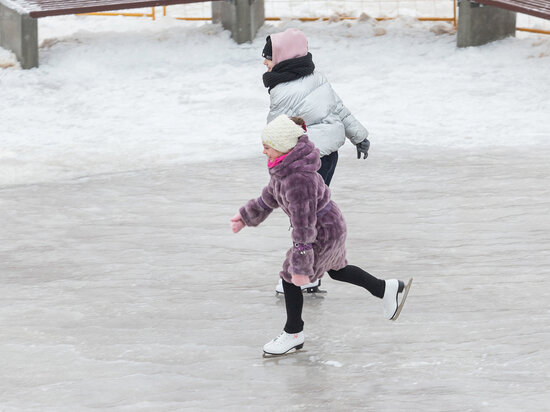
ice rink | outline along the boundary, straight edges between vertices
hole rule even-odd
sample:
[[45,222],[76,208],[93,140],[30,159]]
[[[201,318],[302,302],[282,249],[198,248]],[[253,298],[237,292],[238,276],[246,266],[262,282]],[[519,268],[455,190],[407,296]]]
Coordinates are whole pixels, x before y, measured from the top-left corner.
[[281,358],[262,359],[262,345],[279,333],[284,323],[284,301],[274,295],[277,274],[290,238],[287,217],[278,210],[260,228],[247,228],[235,236],[229,229],[229,219],[244,201],[257,195],[268,178],[263,157],[235,162],[216,162],[89,177],[61,182],[6,187],[0,191],[3,275],[0,291],[1,411],[240,411],[312,410],[343,411],[546,411],[550,401],[550,290],[549,149],[418,149],[388,150],[373,144],[369,160],[355,160],[353,149],[345,145],[333,183],[333,197],[342,208],[348,224],[348,260],[383,278],[414,276],[414,284],[400,319],[393,323],[382,318],[382,303],[360,288],[324,278],[325,297],[305,299],[306,342],[303,351]]
[[[480,47],[457,49],[454,29],[448,24],[413,20],[302,23],[294,21],[264,24],[253,43],[236,45],[222,26],[159,17],[156,21],[110,17],[64,16],[40,19],[40,68],[22,71],[11,52],[0,50],[0,147],[0,412],[361,411],[384,412],[550,412],[550,37],[523,34]],[[304,313],[306,341],[303,350],[283,358],[263,359],[262,346],[281,332],[284,324],[284,302],[274,291],[285,252],[291,243],[288,218],[278,210],[261,226],[233,234],[228,221],[245,201],[258,195],[269,177],[259,138],[269,107],[261,55],[266,36],[291,26],[305,32],[317,69],[325,74],[348,108],[369,129],[372,145],[368,160],[357,160],[353,144],[343,145],[331,190],[348,223],[348,261],[381,278],[415,279],[401,316],[395,323],[383,319],[382,302],[356,287],[323,278],[324,298],[306,297]]]

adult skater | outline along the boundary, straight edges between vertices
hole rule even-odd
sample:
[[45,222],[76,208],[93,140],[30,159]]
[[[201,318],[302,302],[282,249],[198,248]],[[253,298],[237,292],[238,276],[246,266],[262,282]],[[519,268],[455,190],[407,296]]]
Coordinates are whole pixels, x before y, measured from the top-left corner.
[[[263,81],[270,94],[270,110],[266,121],[269,122],[282,114],[289,116],[302,116],[308,128],[308,136],[319,150],[321,159],[321,165],[318,171],[327,186],[330,185],[338,160],[338,149],[344,144],[346,137],[357,147],[357,158],[367,158],[370,144],[367,130],[351,113],[344,105],[323,74],[315,70],[312,55],[308,51],[308,43],[305,34],[297,29],[291,28],[281,32],[268,36],[262,54],[267,71],[263,76]],[[301,289],[311,292],[318,292],[320,281],[318,280],[310,284],[304,285]],[[284,293],[281,281],[276,288],[277,293]]]
[[[318,150],[301,128],[303,120],[280,115],[266,126],[262,134],[263,152],[267,157],[270,180],[259,198],[248,201],[231,220],[231,227],[235,234],[245,226],[256,226],[263,222],[276,207],[280,207],[290,218],[293,246],[288,250],[280,275],[283,284],[287,319],[282,333],[263,347],[265,354],[281,355],[294,348],[301,349],[304,343],[302,312],[303,298],[301,287],[322,277],[326,271],[333,279],[364,287],[373,295],[382,299],[385,318],[395,320],[400,312],[411,281],[405,286],[402,281],[394,279],[384,280],[376,278],[358,267],[347,264],[345,247],[346,227],[343,217],[337,205],[330,198],[330,190],[317,172],[321,163]],[[397,298],[403,291],[401,302]]]

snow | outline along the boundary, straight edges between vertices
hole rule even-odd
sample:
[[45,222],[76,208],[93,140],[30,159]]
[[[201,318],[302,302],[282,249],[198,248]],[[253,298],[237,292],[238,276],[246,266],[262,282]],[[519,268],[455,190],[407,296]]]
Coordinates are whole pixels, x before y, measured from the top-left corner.
[[[67,16],[40,20],[40,69],[20,70],[11,53],[0,49],[0,115],[0,297],[0,364],[2,371],[0,406],[1,411],[88,411],[307,410],[546,411],[550,378],[549,242],[550,168],[550,37],[523,35],[474,48],[456,49],[454,33],[436,35],[431,29],[444,23],[421,23],[408,18],[378,23],[363,21],[265,24],[252,44],[236,45],[218,25],[179,21]],[[348,222],[348,259],[379,277],[415,278],[405,309],[396,323],[383,320],[381,303],[359,289],[324,278],[325,299],[307,298],[304,310],[306,341],[303,351],[284,358],[262,360],[261,346],[280,332],[284,318],[284,302],[274,296],[277,274],[289,241],[288,219],[276,212],[263,226],[232,235],[228,220],[245,200],[257,196],[267,177],[259,137],[270,101],[260,79],[264,70],[260,54],[267,34],[295,26],[306,32],[317,69],[325,73],[344,102],[371,132],[371,154],[367,160],[357,160],[352,145],[344,145],[331,189]]]
[[[442,24],[422,24],[410,19],[376,24],[372,22],[306,23],[286,22],[279,26],[265,25],[252,44],[236,45],[221,27],[208,24],[191,24],[167,19],[155,22],[146,19],[71,17],[44,18],[40,21],[41,65],[38,70],[23,71],[13,67],[1,71],[2,98],[0,102],[2,133],[0,185],[23,184],[175,164],[236,157],[252,157],[258,152],[258,135],[264,122],[269,99],[260,79],[264,69],[260,55],[266,34],[295,25],[306,31],[318,70],[323,71],[354,114],[365,122],[374,140],[389,145],[440,145],[462,147],[537,145],[546,143],[549,131],[550,85],[547,81],[550,38],[544,37],[512,38],[478,48],[456,49],[454,34],[433,35],[428,28]],[[373,36],[376,28],[384,28],[386,35]]]

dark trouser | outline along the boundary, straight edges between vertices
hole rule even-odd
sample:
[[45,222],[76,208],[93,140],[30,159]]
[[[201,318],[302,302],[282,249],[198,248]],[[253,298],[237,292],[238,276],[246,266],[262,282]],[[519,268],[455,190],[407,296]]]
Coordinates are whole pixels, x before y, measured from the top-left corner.
[[336,151],[328,155],[321,157],[321,166],[318,172],[322,177],[328,187],[329,186],[333,176],[338,160],[338,152]]
[[[328,273],[331,278],[336,280],[353,284],[365,288],[374,296],[383,299],[385,287],[385,281],[377,278],[371,275],[360,268],[352,265],[348,265],[342,269],[337,271],[329,269]],[[294,285],[283,280],[283,285],[287,317],[287,321],[284,330],[288,333],[297,333],[303,330],[304,323],[301,317],[303,304],[303,294],[300,287]]]

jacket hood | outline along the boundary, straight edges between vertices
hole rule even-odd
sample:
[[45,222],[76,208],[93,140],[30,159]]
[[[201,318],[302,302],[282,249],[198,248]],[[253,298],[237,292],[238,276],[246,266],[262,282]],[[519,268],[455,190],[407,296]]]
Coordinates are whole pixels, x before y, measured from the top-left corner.
[[308,44],[304,33],[297,29],[291,28],[282,32],[273,34],[270,36],[272,45],[272,61],[274,65],[289,59],[306,56],[308,52]]
[[309,141],[308,137],[305,134],[300,137],[296,146],[288,154],[280,164],[268,170],[271,175],[282,178],[294,173],[301,172],[311,172],[316,173],[321,166],[320,153],[313,143]]

